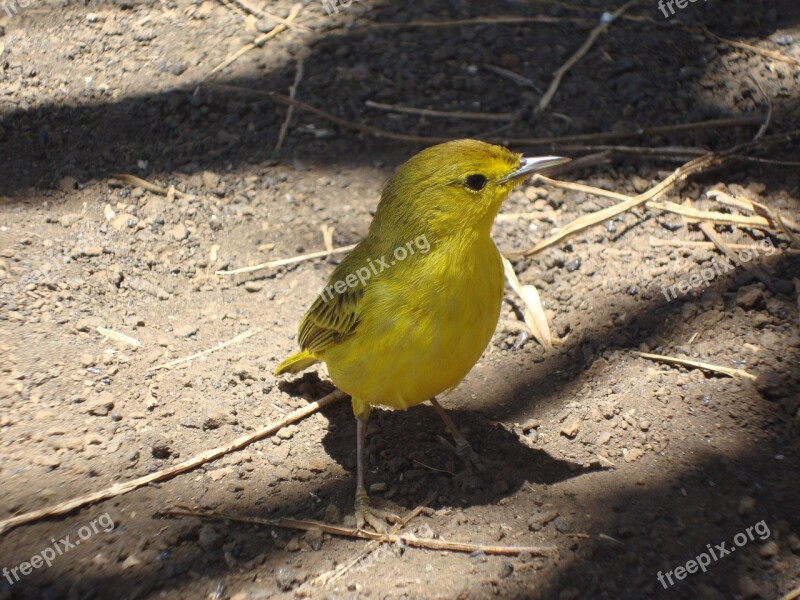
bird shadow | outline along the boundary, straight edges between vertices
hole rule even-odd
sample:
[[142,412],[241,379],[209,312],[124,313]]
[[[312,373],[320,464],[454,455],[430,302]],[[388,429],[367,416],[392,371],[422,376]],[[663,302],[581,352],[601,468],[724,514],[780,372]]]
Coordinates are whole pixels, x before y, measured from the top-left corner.
[[[527,484],[550,485],[591,472],[604,470],[600,465],[579,463],[555,457],[535,447],[535,428],[527,436],[520,428],[510,428],[487,417],[483,412],[460,409],[445,409],[486,465],[483,471],[467,469],[452,447],[450,435],[431,405],[424,403],[404,411],[373,408],[368,424],[365,445],[367,484],[376,498],[383,498],[401,507],[412,508],[435,491],[436,496],[434,504],[463,507],[492,504],[505,497],[513,495]],[[355,421],[350,405],[346,402],[327,406],[320,411],[328,421],[322,443],[326,453],[346,470],[353,473],[353,488],[355,484]],[[288,394],[312,399],[309,394],[327,393],[333,389],[330,383],[322,381],[314,371],[282,384],[281,389]],[[352,511],[352,496],[347,494],[340,507],[345,515]]]

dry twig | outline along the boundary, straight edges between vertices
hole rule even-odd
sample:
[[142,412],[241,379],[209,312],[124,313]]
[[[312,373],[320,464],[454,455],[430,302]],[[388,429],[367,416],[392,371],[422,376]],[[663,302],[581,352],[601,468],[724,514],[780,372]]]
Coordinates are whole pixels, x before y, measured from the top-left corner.
[[282,518],[278,519],[268,519],[194,510],[184,507],[175,507],[161,512],[164,516],[179,516],[192,517],[210,520],[221,520],[305,531],[319,530],[335,536],[378,541],[382,543],[399,544],[424,549],[467,553],[480,552],[491,555],[517,555],[525,553],[535,556],[541,556],[553,553],[556,548],[548,546],[499,546],[447,541],[440,538],[433,539],[419,538],[413,536],[382,533],[331,525],[317,521]]
[[647,208],[669,212],[686,217],[686,221],[690,223],[697,223],[701,221],[711,222],[716,224],[735,225],[768,230],[772,228],[770,223],[766,218],[758,216],[745,216],[711,211],[707,211],[696,209],[690,206],[683,206],[672,202],[666,201],[661,203],[650,201],[646,203]]
[[544,92],[538,88],[532,80],[505,68],[489,64],[483,64],[484,68],[501,77],[505,78],[522,87],[532,89],[542,95]]
[[295,29],[311,33],[312,29],[306,26],[278,16],[250,5],[244,0],[223,0],[228,3],[240,7],[242,11],[246,13],[267,21],[270,20],[282,24],[291,29]]
[[718,250],[726,256],[737,266],[741,266],[766,285],[771,291],[775,292],[775,288],[770,276],[756,265],[739,259],[737,253],[733,251],[716,231],[711,223],[701,222],[698,225],[700,229],[708,239],[714,243]]
[[756,77],[751,74],[750,76],[752,80],[756,85],[767,103],[767,113],[764,122],[755,135],[753,139],[755,141],[763,136],[769,128],[772,122],[773,114],[773,104],[771,99],[764,89],[760,81]]
[[[275,154],[279,153],[283,145],[292,118],[294,113],[294,105],[288,105],[287,112],[284,121],[281,126],[277,142],[274,151]],[[297,61],[297,66],[294,81],[290,88],[290,92],[289,97],[293,100],[295,99],[297,90],[304,74],[304,58],[300,57]]]
[[196,359],[202,357],[240,342],[260,332],[261,328],[248,330],[227,341],[220,343],[213,347],[191,355],[177,359],[168,362],[151,368],[147,371],[150,373],[159,370],[172,368],[176,366]]
[[611,24],[631,7],[638,3],[638,0],[630,0],[611,14],[611,18],[602,20],[590,33],[587,39],[581,47],[560,67],[555,72],[552,81],[548,89],[537,105],[534,112],[541,112],[549,105],[559,86],[563,77],[588,51],[592,47],[599,36],[608,29]]
[[164,188],[140,178],[130,174],[112,174],[111,176],[135,187],[140,187],[146,190],[157,194],[166,196],[170,193],[174,193],[175,197],[186,197],[191,195],[175,189],[173,185],[168,188]]
[[104,327],[98,326],[96,329],[100,334],[109,339],[136,347],[140,345],[140,341],[127,335]]
[[[703,32],[707,35],[717,40],[735,47],[753,52],[772,59],[788,63],[800,67],[800,61],[793,58],[772,50],[761,48],[742,42],[726,39],[714,33],[707,28],[703,28]],[[690,31],[694,31],[695,29],[691,27]]]
[[[332,572],[318,576],[312,583],[314,584],[325,585],[343,576],[348,571],[369,555],[381,545],[381,541],[370,541],[361,552],[355,557]],[[422,513],[425,508],[433,501],[437,493],[433,492],[421,504],[402,518],[400,522],[394,525],[388,533],[395,534],[408,525],[408,523]]]
[[431,117],[464,120],[505,121],[510,121],[516,118],[515,113],[489,113],[462,111],[442,111],[438,110],[409,107],[395,104],[386,104],[367,100],[365,103],[368,107],[387,111]]
[[[651,236],[649,240],[651,246],[656,247],[695,247],[712,250],[718,248],[713,242],[673,239],[662,239]],[[744,244],[735,244],[729,243],[727,247],[737,250],[750,250],[755,252],[760,250],[759,246]],[[775,248],[776,252],[795,255],[800,254],[800,250]]]
[[378,30],[420,28],[447,28],[480,25],[520,25],[536,23],[549,24],[558,23],[591,24],[593,20],[581,17],[558,17],[542,15],[534,16],[518,16],[501,15],[497,16],[485,16],[473,18],[449,20],[416,20],[403,23],[375,23],[362,27],[353,28],[349,33],[358,33]]
[[800,586],[792,591],[783,596],[782,596],[780,600],[795,600],[799,598],[800,598]]
[[322,408],[350,396],[339,390],[335,391],[319,400],[311,403],[256,431],[239,437],[224,445],[204,452],[167,469],[149,474],[127,482],[115,484],[107,488],[51,506],[5,519],[0,522],[0,535],[18,526],[51,517],[69,513],[79,508],[105,500],[123,495],[152,483],[169,479],[179,474],[189,471],[232,452],[239,450],[257,441],[275,433],[284,427],[302,419]]
[[219,270],[214,273],[219,276],[227,276],[283,266],[311,259],[326,257],[332,254],[336,254],[350,251],[355,248],[355,244],[347,246],[336,248],[330,251],[324,250],[288,258],[276,260],[231,270]]
[[[513,146],[550,146],[567,143],[588,142],[608,142],[643,137],[658,136],[710,129],[755,126],[761,125],[764,117],[754,116],[746,116],[702,121],[665,126],[647,127],[629,131],[607,132],[536,138],[515,138],[486,136],[485,141]],[[428,136],[421,136],[392,132],[372,126],[343,119],[307,103],[279,93],[205,81],[204,85],[224,90],[266,97],[277,103],[287,105],[293,104],[299,110],[304,111],[349,130],[370,135],[377,138],[406,142],[425,144],[434,144],[450,141],[452,137]]]
[[[563,240],[635,207],[658,197],[680,180],[704,171],[713,166],[723,164],[733,156],[746,152],[766,147],[773,144],[790,142],[800,136],[800,129],[794,131],[763,137],[759,140],[738,145],[723,151],[707,153],[688,162],[678,168],[669,176],[648,190],[634,197],[629,198],[615,205],[578,218],[526,251],[512,253],[516,257],[532,255]],[[584,192],[592,188],[578,184],[570,184],[582,187]],[[617,195],[617,193],[600,190],[606,195]]]
[[645,353],[636,351],[635,354],[643,358],[665,363],[670,364],[674,364],[691,368],[697,368],[711,372],[722,374],[736,379],[743,378],[755,380],[756,376],[751,374],[744,370],[721,366],[687,359],[683,359],[656,354]]
[[260,36],[252,42],[245,45],[235,52],[230,55],[221,63],[214,68],[204,79],[208,79],[229,66],[243,55],[253,49],[261,46],[267,41],[277,36],[288,28],[287,23],[291,23],[297,16],[303,8],[302,4],[297,3],[292,6],[286,21],[279,24],[267,33]]

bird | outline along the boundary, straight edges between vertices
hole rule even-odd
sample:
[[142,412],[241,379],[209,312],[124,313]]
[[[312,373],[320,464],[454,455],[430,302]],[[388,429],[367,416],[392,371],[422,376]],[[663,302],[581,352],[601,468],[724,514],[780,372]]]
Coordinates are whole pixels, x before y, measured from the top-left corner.
[[350,396],[356,423],[356,490],[354,506],[357,527],[385,531],[385,523],[397,521],[397,516],[372,506],[365,483],[364,447],[367,421],[373,406],[407,409],[429,400],[455,441],[455,449],[468,467],[481,465],[480,458],[435,398],[457,386],[480,358],[496,329],[503,297],[504,273],[501,256],[489,233],[503,201],[529,174],[568,162],[569,158],[554,156],[525,157],[502,146],[471,139],[459,139],[428,147],[402,164],[384,186],[366,237],[340,262],[300,322],[297,339],[301,350],[279,363],[274,374],[297,373],[322,360],[334,385]]

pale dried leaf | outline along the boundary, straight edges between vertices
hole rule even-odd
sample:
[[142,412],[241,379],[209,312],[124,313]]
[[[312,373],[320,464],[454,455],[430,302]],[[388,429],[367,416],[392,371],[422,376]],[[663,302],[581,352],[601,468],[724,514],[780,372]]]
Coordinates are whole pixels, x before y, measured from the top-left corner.
[[140,346],[140,341],[136,339],[119,332],[113,330],[98,326],[97,331],[102,335],[109,339],[136,347]]
[[523,307],[523,316],[526,324],[537,341],[547,350],[551,350],[553,346],[549,325],[539,294],[533,285],[521,285],[510,262],[506,258],[502,258],[506,277],[511,287],[518,295],[522,301]]

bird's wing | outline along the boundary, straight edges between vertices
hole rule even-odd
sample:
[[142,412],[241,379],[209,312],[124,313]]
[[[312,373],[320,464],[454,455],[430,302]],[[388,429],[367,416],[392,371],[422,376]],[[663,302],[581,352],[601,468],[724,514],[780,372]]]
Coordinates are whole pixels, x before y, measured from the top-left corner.
[[[298,339],[300,347],[314,354],[318,354],[339,343],[355,332],[360,321],[360,302],[364,295],[364,287],[359,284],[354,287],[348,287],[343,293],[339,293],[329,286],[317,298],[302,320],[299,328]],[[342,270],[337,268],[330,281],[338,281],[335,276]]]

